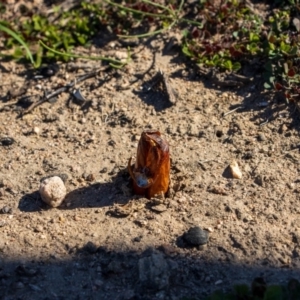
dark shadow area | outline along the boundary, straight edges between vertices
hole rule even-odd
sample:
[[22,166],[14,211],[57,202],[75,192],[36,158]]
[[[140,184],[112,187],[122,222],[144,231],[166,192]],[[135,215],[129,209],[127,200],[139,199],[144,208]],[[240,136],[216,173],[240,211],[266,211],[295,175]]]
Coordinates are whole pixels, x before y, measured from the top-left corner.
[[[300,271],[287,268],[277,268],[269,266],[261,267],[249,264],[241,263],[236,258],[234,262],[229,263],[224,260],[209,261],[202,257],[203,251],[195,250],[189,250],[192,255],[171,245],[160,245],[139,251],[125,250],[118,250],[121,245],[115,245],[114,249],[110,249],[104,245],[98,246],[90,242],[81,247],[69,248],[65,244],[68,259],[61,259],[54,254],[44,259],[27,259],[5,260],[5,249],[1,252],[0,281],[0,300],[59,299],[125,299],[129,300],[177,299],[206,299],[207,295],[216,290],[230,291],[234,285],[243,283],[248,285],[259,280],[264,286],[274,283],[286,285],[288,281],[300,278]],[[213,247],[212,243],[207,247]]]
[[[148,105],[152,105],[156,112],[158,112],[162,111],[172,106],[172,103],[169,102],[168,97],[167,95],[159,91],[149,90],[148,92],[145,87],[144,90],[145,91],[135,91],[134,93],[140,97],[142,101],[143,101]],[[149,85],[148,84],[147,81],[144,85],[145,86]]]
[[[181,53],[170,60],[175,63],[180,60],[185,62],[185,67],[182,69],[177,69],[174,73],[169,74],[170,78],[180,78],[189,81],[194,81],[203,83],[206,88],[211,89],[215,89],[220,92],[220,96],[224,93],[229,92],[233,92],[244,100],[234,104],[232,100],[228,101],[228,110],[219,115],[224,118],[228,115],[236,113],[254,112],[253,117],[249,119],[260,127],[279,118],[284,119],[291,116],[292,120],[288,127],[291,129],[294,128],[298,131],[300,130],[299,109],[296,102],[287,103],[283,93],[274,91],[276,89],[266,90],[263,85],[264,81],[263,76],[264,70],[263,65],[263,61],[256,61],[254,65],[251,65],[251,62],[244,62],[241,70],[237,73],[221,73],[214,69],[200,67],[188,61]],[[227,134],[232,134],[232,131]]]
[[229,166],[227,166],[224,170],[222,174],[222,176],[229,179],[229,178],[233,178],[232,177],[231,171]]
[[[111,182],[105,183],[97,183],[84,187],[73,190],[67,194],[63,203],[58,209],[70,209],[89,207],[99,207],[109,206],[115,203],[121,204],[125,204],[134,197],[131,193],[131,181],[127,169],[122,169],[114,176],[112,178]],[[18,207],[22,212],[33,212],[43,210],[51,209],[48,205],[43,202],[38,191],[36,191],[30,194],[26,194],[20,199]],[[128,196],[124,195],[125,188]]]
[[34,212],[38,211],[45,210],[49,209],[49,206],[41,200],[41,199],[40,195],[38,191],[35,191],[29,194],[26,194],[20,199],[18,207],[19,210],[25,212]]

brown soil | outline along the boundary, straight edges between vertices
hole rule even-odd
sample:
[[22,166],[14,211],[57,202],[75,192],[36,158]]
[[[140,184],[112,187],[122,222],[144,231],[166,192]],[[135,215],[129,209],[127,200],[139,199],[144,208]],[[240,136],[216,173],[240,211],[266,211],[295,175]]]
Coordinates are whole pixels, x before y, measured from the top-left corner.
[[[268,282],[284,283],[291,277],[299,278],[300,257],[299,160],[299,112],[283,101],[261,90],[261,73],[257,71],[250,82],[242,83],[237,80],[235,87],[223,87],[221,78],[217,82],[202,74],[177,55],[176,45],[168,47],[169,35],[135,46],[132,62],[123,69],[117,71],[93,62],[76,61],[60,66],[59,73],[49,78],[36,78],[21,65],[10,62],[1,62],[1,77],[0,148],[0,262],[0,299],[181,299],[185,296],[201,299],[215,289],[229,289],[234,283],[249,282],[260,275]],[[150,200],[133,195],[127,167],[128,159],[136,154],[137,142],[144,129],[158,129],[169,142],[172,160],[172,182],[177,192],[162,205],[168,209],[161,212],[155,211]],[[50,208],[42,202],[38,192],[40,178],[54,174],[66,174],[67,197],[60,208]],[[38,101],[45,91],[49,93],[98,67],[102,70],[96,76],[75,85],[75,87],[20,117],[21,112],[33,101]],[[168,102],[165,96],[155,91],[146,91],[149,82],[159,68],[168,74],[177,99],[175,106]],[[210,233],[207,246],[196,248],[188,247],[182,239],[183,234],[196,224]],[[92,46],[88,54],[109,54],[121,58],[126,56],[126,47],[114,40],[99,50]],[[242,179],[232,179],[227,168],[233,160],[237,161],[243,174]],[[155,65],[142,79],[133,84],[129,84],[153,64],[153,51],[156,58]],[[87,101],[81,103],[72,96],[73,89],[79,89]],[[240,105],[236,111],[226,115],[236,105]],[[118,214],[118,208],[126,210],[125,214]],[[24,88],[24,95],[17,95]]]

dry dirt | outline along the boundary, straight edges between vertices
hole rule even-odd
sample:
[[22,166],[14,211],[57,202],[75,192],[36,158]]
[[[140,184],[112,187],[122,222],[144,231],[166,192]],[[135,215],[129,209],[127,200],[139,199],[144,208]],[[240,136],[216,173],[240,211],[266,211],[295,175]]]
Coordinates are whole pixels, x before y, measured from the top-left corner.
[[[37,78],[23,66],[10,62],[1,62],[1,71],[0,160],[0,299],[180,299],[184,297],[204,299],[207,294],[216,289],[226,290],[236,283],[248,282],[260,275],[268,282],[284,283],[290,278],[299,278],[300,257],[299,158],[299,112],[279,98],[261,91],[261,72],[254,72],[253,81],[230,88],[221,87],[202,75],[182,58],[177,56],[178,50],[166,45],[167,36],[133,47],[133,58],[129,65],[118,71],[102,67],[100,63],[76,61],[60,66],[59,73],[49,78]],[[172,181],[177,190],[174,197],[167,198],[166,210],[161,212],[154,211],[150,200],[133,195],[127,165],[128,159],[136,154],[137,142],[144,129],[158,129],[169,142],[172,160]],[[50,208],[42,202],[38,192],[40,178],[53,174],[66,174],[67,197],[60,208]],[[98,67],[102,70],[96,76],[77,84],[72,88],[20,117],[21,110],[41,98],[44,92],[51,92]],[[155,91],[146,92],[149,81],[159,68],[166,72],[176,93],[176,105],[170,105],[165,96]],[[195,224],[209,232],[209,240],[206,246],[199,248],[187,247],[181,236]],[[90,54],[109,53],[121,58],[126,55],[126,47],[115,40],[99,50],[95,46],[85,51]],[[237,161],[243,174],[243,179],[230,179],[227,168],[233,159]],[[152,69],[138,82],[130,84],[153,64],[153,51],[157,58]],[[77,101],[71,94],[74,89],[79,89],[85,98],[85,102]],[[127,214],[116,214],[118,204],[127,204]],[[239,104],[237,111],[225,114]],[[25,94],[17,96],[24,87]]]

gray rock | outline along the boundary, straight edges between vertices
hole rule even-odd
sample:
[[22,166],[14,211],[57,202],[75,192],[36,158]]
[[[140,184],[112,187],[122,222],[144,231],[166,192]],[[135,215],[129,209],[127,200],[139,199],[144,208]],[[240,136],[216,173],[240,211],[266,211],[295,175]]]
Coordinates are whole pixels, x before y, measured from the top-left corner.
[[161,213],[167,210],[167,208],[164,204],[161,204],[153,206],[152,205],[151,210],[153,210],[154,212]]
[[8,206],[5,206],[1,208],[0,213],[5,214],[12,214],[12,208]]
[[197,226],[189,229],[183,236],[184,240],[190,245],[194,246],[198,246],[206,244],[208,241],[208,236],[209,236],[207,231],[201,229],[201,228]]
[[112,273],[117,274],[121,273],[123,269],[122,264],[122,262],[116,260],[112,260],[108,265],[106,271],[108,273]]
[[13,138],[7,137],[3,137],[1,138],[0,139],[0,145],[5,146],[9,146],[13,144],[14,142],[15,144],[15,140]]
[[258,141],[265,141],[266,139],[265,135],[263,133],[259,133],[257,137]]
[[150,256],[139,259],[138,264],[139,277],[139,281],[142,287],[157,291],[168,287],[170,274],[169,267],[167,262],[164,257],[161,253],[152,253]]

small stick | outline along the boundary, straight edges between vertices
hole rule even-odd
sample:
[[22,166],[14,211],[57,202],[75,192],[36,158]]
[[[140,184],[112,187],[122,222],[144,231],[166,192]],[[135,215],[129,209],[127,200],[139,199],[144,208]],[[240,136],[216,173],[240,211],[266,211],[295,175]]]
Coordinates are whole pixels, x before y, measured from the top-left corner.
[[268,122],[269,124],[269,119],[265,120],[267,121],[262,122],[259,126],[261,127],[267,124]]
[[222,113],[222,117],[224,117],[236,111],[240,108],[243,108],[243,106],[239,106],[225,113]]
[[97,70],[90,73],[83,75],[77,79],[60,88],[54,92],[44,96],[41,100],[38,101],[31,104],[28,108],[23,111],[22,115],[28,114],[30,112],[35,108],[43,103],[48,101],[50,99],[68,90],[69,90],[69,88],[76,86],[74,85],[85,80],[93,77],[97,75],[100,70]]
[[5,103],[1,105],[0,104],[0,109],[1,111],[4,107],[13,105],[18,103],[19,100],[17,100],[7,103]]

